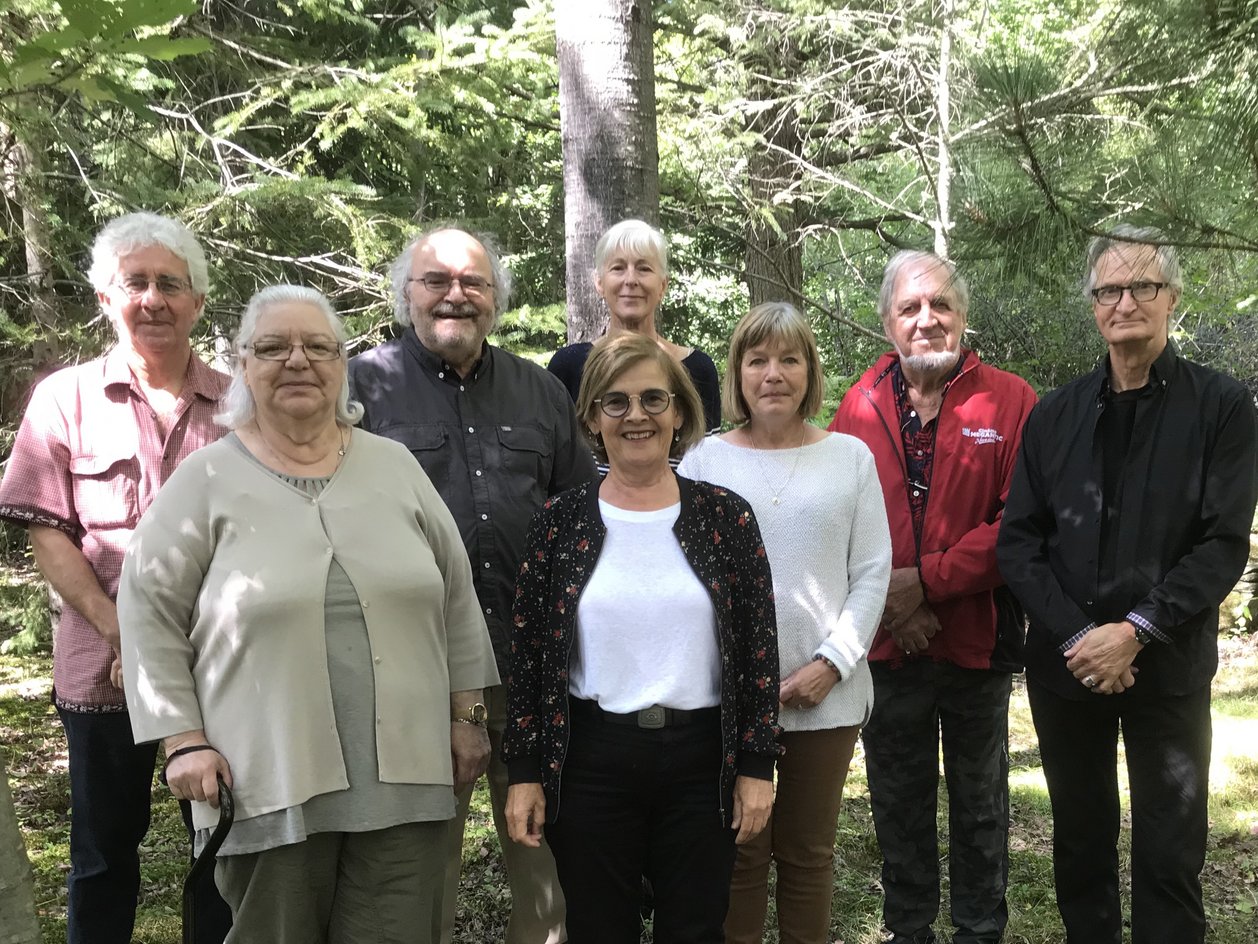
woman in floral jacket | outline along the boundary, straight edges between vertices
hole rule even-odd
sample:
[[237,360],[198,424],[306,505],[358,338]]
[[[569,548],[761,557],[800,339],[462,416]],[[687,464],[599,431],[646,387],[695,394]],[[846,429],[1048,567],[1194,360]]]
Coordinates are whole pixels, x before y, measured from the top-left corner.
[[610,470],[605,479],[556,496],[534,518],[517,586],[504,754],[511,777],[506,814],[513,840],[536,845],[544,825],[567,901],[569,944],[637,942],[640,934],[641,876],[653,885],[656,940],[721,942],[736,843],[746,842],[763,828],[771,808],[773,763],[776,751],[778,659],[771,575],[756,521],[747,503],[729,490],[677,477],[668,463],[703,436],[702,404],[684,371],[650,339],[621,334],[598,341],[586,365],[577,411]]

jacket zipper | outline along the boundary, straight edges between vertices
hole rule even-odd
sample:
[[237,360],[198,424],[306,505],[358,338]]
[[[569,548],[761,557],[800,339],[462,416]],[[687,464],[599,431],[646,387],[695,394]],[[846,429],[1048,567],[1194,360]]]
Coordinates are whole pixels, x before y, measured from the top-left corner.
[[[873,408],[894,448],[901,448],[902,444],[898,443],[888,426],[885,418],[874,402],[872,395],[868,390],[861,388],[862,393]],[[971,365],[962,370],[959,374],[946,384],[941,394],[940,407],[935,420],[942,414],[944,402],[954,383],[975,368]],[[915,562],[919,571],[920,580],[921,555],[920,547],[921,535],[916,528],[914,532],[915,546]],[[907,471],[907,454],[900,470],[905,488],[906,502],[909,498],[908,492],[910,487]],[[920,530],[924,533],[931,492],[928,487],[922,510],[922,526]],[[935,440],[937,443],[938,424],[935,431]]]

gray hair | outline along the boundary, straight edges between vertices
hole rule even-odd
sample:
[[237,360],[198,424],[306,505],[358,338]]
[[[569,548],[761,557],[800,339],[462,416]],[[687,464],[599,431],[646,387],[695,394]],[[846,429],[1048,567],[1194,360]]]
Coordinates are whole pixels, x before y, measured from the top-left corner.
[[616,250],[627,250],[643,257],[653,257],[658,261],[662,274],[668,277],[668,246],[666,238],[659,230],[639,219],[626,219],[612,226],[598,240],[593,251],[594,273],[601,273],[608,255]]
[[1163,278],[1179,298],[1183,290],[1183,277],[1178,255],[1174,247],[1163,243],[1165,235],[1155,227],[1140,227],[1126,223],[1115,225],[1110,234],[1093,238],[1088,245],[1086,255],[1086,272],[1083,288],[1083,294],[1086,300],[1091,301],[1091,293],[1095,286],[1095,273],[1098,262],[1109,251],[1124,247],[1148,248],[1153,250]]
[[86,275],[97,293],[105,291],[117,273],[118,257],[137,250],[154,246],[163,246],[186,263],[193,290],[196,294],[207,295],[209,286],[208,266],[204,250],[192,232],[182,223],[170,217],[149,212],[133,212],[114,219],[99,232],[92,246],[90,266]]
[[438,233],[449,231],[462,232],[479,242],[489,260],[494,293],[494,319],[490,331],[497,327],[506,308],[513,288],[513,277],[502,261],[502,252],[493,237],[457,226],[439,223],[412,238],[390,265],[389,273],[393,296],[395,321],[405,327],[411,325],[411,319],[408,283],[411,273],[412,255],[417,248]]
[[[255,403],[244,377],[245,362],[261,315],[271,306],[283,304],[305,304],[316,308],[325,316],[329,328],[342,346],[341,360],[344,366],[347,358],[345,347],[348,335],[341,320],[326,297],[316,290],[303,286],[281,284],[261,289],[251,297],[242,316],[240,327],[233,343],[235,363],[229,388],[222,401],[222,409],[213,420],[230,429],[237,429],[249,422],[255,415]],[[346,371],[336,405],[336,422],[352,426],[359,422],[365,412],[361,403],[350,399],[348,375]]]
[[957,270],[955,264],[931,252],[916,250],[901,250],[892,257],[885,268],[877,302],[877,312],[884,323],[889,314],[896,285],[901,273],[905,268],[919,263],[923,263],[944,268],[950,274],[947,286],[952,295],[956,307],[963,316],[969,313],[970,293],[967,283]]

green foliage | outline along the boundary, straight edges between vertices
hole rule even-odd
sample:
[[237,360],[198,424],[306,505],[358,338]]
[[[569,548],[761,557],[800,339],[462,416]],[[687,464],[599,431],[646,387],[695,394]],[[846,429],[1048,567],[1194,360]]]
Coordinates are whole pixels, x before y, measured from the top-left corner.
[[[31,568],[13,569],[6,565],[0,567],[0,640],[0,653],[17,656],[28,656],[51,653],[52,639],[48,594],[44,583]],[[20,530],[6,524],[5,529]]]
[[142,4],[117,0],[60,0],[55,4],[41,0],[19,0],[6,18],[18,22],[16,44],[0,43],[0,106],[8,99],[42,89],[80,94],[88,102],[121,102],[138,111],[148,111],[144,101],[110,71],[125,59],[132,62],[165,61],[209,51],[210,43],[202,37],[172,37],[166,33],[173,20],[196,12],[196,0],[148,0]]
[[549,359],[549,355],[566,343],[566,306],[558,303],[544,306],[522,305],[504,315],[491,340],[516,354],[543,362]]
[[[561,153],[551,0],[502,0],[478,6],[405,0],[265,0],[255,3],[13,0],[0,19],[0,151],[26,141],[39,163],[6,186],[0,236],[0,366],[18,389],[40,345],[51,342],[64,362],[91,355],[110,339],[80,274],[85,249],[103,219],[137,207],[179,215],[204,237],[213,270],[205,339],[233,331],[244,301],[260,284],[305,281],[330,294],[362,346],[384,336],[392,316],[384,267],[416,227],[454,219],[498,235],[516,276],[520,324],[503,326],[502,343],[537,352],[551,345],[532,319],[551,324],[564,295]],[[1122,217],[1156,223],[1193,249],[1177,338],[1191,355],[1232,370],[1258,388],[1258,336],[1249,307],[1258,225],[1252,198],[1258,123],[1251,73],[1256,0],[1105,3],[959,0],[952,5],[950,250],[974,285],[971,343],[1045,390],[1089,365],[1098,349],[1078,342],[1090,316],[1073,291],[1086,238]],[[806,296],[832,378],[851,378],[884,348],[872,304],[885,260],[898,246],[930,246],[939,213],[939,53],[945,7],[925,0],[870,0],[838,7],[818,0],[659,0],[654,7],[662,221],[673,242],[672,285],[659,321],[665,336],[701,347],[721,363],[730,329],[747,305],[742,283],[746,234],[757,221],[802,245]],[[60,317],[53,328],[34,321],[21,222],[30,207],[47,219],[47,256]],[[781,177],[766,192],[751,185],[752,155],[770,148],[765,114],[780,114],[800,131],[797,153],[782,154]],[[0,403],[10,420],[21,393]]]

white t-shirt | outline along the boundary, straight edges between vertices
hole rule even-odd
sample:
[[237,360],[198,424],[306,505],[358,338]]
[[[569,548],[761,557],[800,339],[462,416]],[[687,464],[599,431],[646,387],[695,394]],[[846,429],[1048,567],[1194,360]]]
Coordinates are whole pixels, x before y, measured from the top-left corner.
[[646,512],[621,509],[599,500],[599,507],[607,532],[597,564],[581,596],[576,619],[577,637],[568,677],[572,696],[597,702],[606,712],[629,713],[657,704],[680,709],[708,708],[720,704],[720,652],[711,598],[685,558],[672,528],[678,517],[681,504]]

